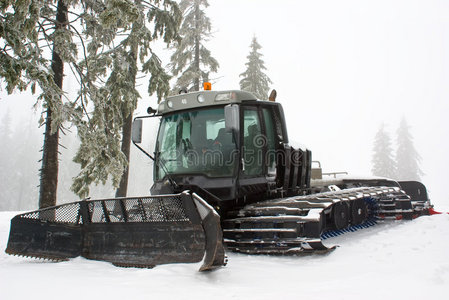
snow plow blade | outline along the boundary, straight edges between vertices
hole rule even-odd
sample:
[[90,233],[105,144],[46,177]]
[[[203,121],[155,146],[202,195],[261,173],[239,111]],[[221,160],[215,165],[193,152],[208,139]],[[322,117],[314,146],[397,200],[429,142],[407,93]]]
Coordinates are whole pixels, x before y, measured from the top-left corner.
[[59,261],[81,256],[90,259],[107,261],[119,266],[130,267],[153,267],[160,264],[179,263],[195,263],[203,261],[200,271],[212,270],[226,264],[219,217],[212,207],[197,195],[184,192],[180,194],[130,198],[120,198],[100,200],[86,200],[52,207],[18,215],[12,219],[6,254],[27,256]]

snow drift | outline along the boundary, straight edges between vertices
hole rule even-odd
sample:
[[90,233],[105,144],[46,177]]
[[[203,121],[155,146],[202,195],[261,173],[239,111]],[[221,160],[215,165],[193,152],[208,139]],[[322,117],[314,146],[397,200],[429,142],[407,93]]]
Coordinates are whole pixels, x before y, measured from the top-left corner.
[[412,221],[402,221],[384,222],[374,227],[326,240],[326,244],[339,244],[337,250],[327,255],[296,256],[292,257],[254,256],[229,253],[229,265],[214,272],[202,273],[196,272],[200,264],[182,264],[164,265],[151,269],[119,268],[107,263],[78,258],[65,262],[56,263],[7,255],[4,251],[8,239],[10,220],[16,213],[1,212],[0,220],[0,299],[7,299],[142,299],[269,299],[273,298],[292,299],[446,299],[449,282],[449,215],[424,216]]

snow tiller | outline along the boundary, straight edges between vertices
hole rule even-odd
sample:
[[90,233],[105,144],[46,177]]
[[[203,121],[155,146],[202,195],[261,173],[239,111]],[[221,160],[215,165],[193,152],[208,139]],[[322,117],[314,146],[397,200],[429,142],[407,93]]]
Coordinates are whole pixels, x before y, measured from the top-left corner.
[[[323,240],[345,232],[352,231],[376,224],[380,220],[410,219],[433,212],[425,186],[415,181],[399,182],[384,178],[356,178],[332,176],[325,178],[320,168],[312,168],[311,150],[290,145],[282,106],[270,95],[270,101],[258,101],[252,94],[242,91],[203,91],[172,96],[160,103],[157,110],[149,109],[149,115],[136,118],[133,125],[133,143],[154,161],[154,182],[150,197],[82,201],[18,215],[12,221],[7,253],[61,260],[81,255],[87,258],[109,261],[121,266],[152,266],[165,263],[198,262],[204,260],[202,270],[212,269],[225,263],[223,244],[232,251],[254,254],[279,254],[326,253],[336,248],[324,245]],[[160,118],[160,124],[153,154],[139,146],[150,143],[141,141],[143,137],[151,135],[154,130],[144,130],[143,118]]]

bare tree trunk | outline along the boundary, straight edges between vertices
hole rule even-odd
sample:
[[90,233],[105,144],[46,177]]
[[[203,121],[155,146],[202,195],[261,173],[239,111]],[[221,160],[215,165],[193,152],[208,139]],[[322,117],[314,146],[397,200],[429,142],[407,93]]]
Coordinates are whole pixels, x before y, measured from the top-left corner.
[[[46,119],[42,164],[40,179],[39,204],[39,208],[43,208],[56,205],[57,188],[58,180],[58,166],[59,128],[52,128],[52,107],[48,104],[46,114]],[[54,83],[62,90],[63,78],[63,69],[64,65],[62,60],[54,47],[53,50],[51,67],[54,74]],[[62,28],[66,26],[67,22],[67,7],[62,0],[59,0],[57,5],[56,28]]]
[[[126,115],[122,129],[122,141],[121,150],[124,154],[128,163],[122,175],[120,183],[115,195],[117,197],[126,197],[128,188],[129,169],[130,159],[130,150],[131,140],[132,126],[133,112],[131,111],[127,117]],[[130,56],[135,63],[137,68],[138,46],[137,42],[134,42],[131,46]],[[133,80],[134,85],[133,86],[135,89],[135,85],[137,73],[137,69],[132,69],[130,69],[130,80]],[[140,1],[136,0],[136,4],[140,5]],[[134,29],[135,25],[134,23],[133,28]]]
[[116,197],[127,197],[128,181],[129,173],[130,151],[131,137],[132,123],[132,119],[133,115],[131,112],[127,118],[126,118],[123,126],[123,130],[121,150],[125,155],[128,163],[123,174],[121,178],[120,184],[116,192]]

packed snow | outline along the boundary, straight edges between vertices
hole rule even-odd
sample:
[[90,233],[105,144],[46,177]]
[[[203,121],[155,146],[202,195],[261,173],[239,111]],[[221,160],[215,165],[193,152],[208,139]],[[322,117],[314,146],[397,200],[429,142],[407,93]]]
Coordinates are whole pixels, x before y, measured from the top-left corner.
[[327,244],[336,244],[340,246],[330,254],[286,257],[260,255],[256,256],[228,253],[229,261],[227,266],[212,272],[201,273],[197,271],[201,263],[161,265],[152,269],[120,268],[106,262],[88,260],[81,257],[59,263],[7,255],[4,251],[7,244],[10,220],[16,213],[0,212],[0,248],[4,250],[0,255],[0,299],[189,299],[349,299],[446,299],[449,285],[449,214],[421,217],[412,221],[388,221],[369,228],[326,240]]

